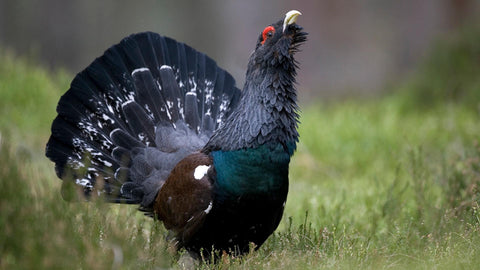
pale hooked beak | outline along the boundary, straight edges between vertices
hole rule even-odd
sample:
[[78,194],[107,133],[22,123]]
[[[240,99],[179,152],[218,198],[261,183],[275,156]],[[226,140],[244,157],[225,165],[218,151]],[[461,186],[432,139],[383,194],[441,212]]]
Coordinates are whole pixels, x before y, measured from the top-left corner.
[[296,22],[298,16],[303,14],[300,12],[296,10],[292,10],[288,12],[287,12],[285,16],[285,18],[283,24],[283,31],[284,33],[287,26],[292,24]]

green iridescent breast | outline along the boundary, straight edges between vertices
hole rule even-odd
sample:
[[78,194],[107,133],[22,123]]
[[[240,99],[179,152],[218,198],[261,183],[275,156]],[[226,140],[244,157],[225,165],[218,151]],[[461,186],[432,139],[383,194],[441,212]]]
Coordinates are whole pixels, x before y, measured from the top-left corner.
[[266,193],[270,193],[280,189],[288,188],[288,168],[291,156],[296,147],[296,143],[291,143],[286,146],[279,144],[267,144],[256,148],[244,149],[232,151],[216,151],[212,152],[214,166],[217,174],[216,185],[217,191],[226,196],[260,195]]

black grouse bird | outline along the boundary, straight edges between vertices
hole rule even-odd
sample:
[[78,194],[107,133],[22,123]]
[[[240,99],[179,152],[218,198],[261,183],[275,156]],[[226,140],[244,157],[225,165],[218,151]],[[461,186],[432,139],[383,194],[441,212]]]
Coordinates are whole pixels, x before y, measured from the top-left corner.
[[250,57],[243,92],[236,88],[234,78],[207,56],[182,43],[150,32],[131,35],[109,49],[75,77],[68,91],[61,97],[57,109],[58,115],[52,123],[52,133],[46,148],[46,154],[56,165],[56,173],[61,179],[72,181],[81,187],[86,198],[101,195],[109,202],[139,204],[141,210],[162,221],[167,229],[173,232],[178,248],[184,248],[193,253],[215,249],[240,254],[248,251],[252,241],[258,248],[277,227],[282,217],[288,191],[288,175],[290,159],[296,149],[298,116],[296,100],[295,79],[297,65],[294,56],[308,35],[295,23],[300,12],[292,10],[281,20],[265,28],[260,34],[255,50]]

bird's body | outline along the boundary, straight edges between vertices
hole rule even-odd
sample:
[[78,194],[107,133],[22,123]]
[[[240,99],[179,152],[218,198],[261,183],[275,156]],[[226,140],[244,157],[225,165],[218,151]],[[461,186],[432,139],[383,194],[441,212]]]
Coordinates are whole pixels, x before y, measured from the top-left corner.
[[277,227],[281,219],[288,192],[288,166],[298,140],[297,126],[298,120],[294,80],[296,64],[292,56],[307,35],[294,23],[299,12],[289,12],[285,19],[267,27],[260,36],[255,50],[250,59],[244,91],[237,89],[232,77],[207,56],[171,39],[151,33],[143,33],[130,36],[108,50],[73,80],[70,90],[61,98],[57,110],[59,114],[52,125],[52,135],[47,145],[47,156],[55,162],[58,176],[63,179],[70,179],[82,187],[87,198],[93,193],[103,194],[108,201],[139,204],[141,209],[162,221],[167,229],[173,232],[178,245],[194,253],[216,249],[239,253],[248,251],[250,243],[260,246]]

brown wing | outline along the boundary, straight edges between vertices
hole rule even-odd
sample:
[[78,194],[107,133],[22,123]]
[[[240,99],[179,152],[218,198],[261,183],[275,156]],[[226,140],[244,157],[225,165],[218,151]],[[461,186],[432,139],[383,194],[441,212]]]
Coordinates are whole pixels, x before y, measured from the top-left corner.
[[186,157],[177,164],[160,190],[155,201],[154,210],[158,219],[163,221],[165,227],[175,233],[178,240],[185,242],[200,228],[203,223],[206,216],[210,211],[213,206],[212,197],[212,184],[208,175],[213,171],[212,166],[212,160],[210,156],[197,152]]

